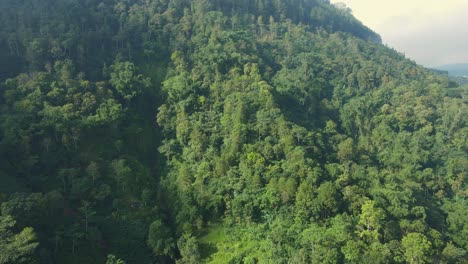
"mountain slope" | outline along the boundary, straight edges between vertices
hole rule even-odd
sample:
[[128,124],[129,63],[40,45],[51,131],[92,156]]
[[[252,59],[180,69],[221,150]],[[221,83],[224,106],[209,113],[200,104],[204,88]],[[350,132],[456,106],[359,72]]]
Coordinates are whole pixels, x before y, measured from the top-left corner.
[[22,255],[26,261],[66,263],[115,263],[119,257],[129,263],[424,263],[429,262],[454,263],[466,261],[468,227],[466,219],[467,107],[463,93],[451,93],[454,84],[445,76],[436,75],[380,44],[379,37],[345,11],[337,9],[326,1],[202,1],[31,1],[3,1],[1,10],[16,11],[2,16],[2,58],[16,58],[5,68],[1,87],[0,132],[0,176],[3,182],[16,182],[0,198],[2,223],[17,219],[17,231],[32,226],[36,235]]

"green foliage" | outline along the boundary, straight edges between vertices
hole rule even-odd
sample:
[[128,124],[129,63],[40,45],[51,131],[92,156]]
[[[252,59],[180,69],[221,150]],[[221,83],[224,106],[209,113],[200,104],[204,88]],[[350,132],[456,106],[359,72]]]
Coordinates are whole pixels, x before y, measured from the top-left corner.
[[432,247],[431,243],[423,234],[417,233],[410,233],[403,237],[402,242],[402,246],[404,250],[404,254],[408,263],[425,263],[429,262],[430,251]]
[[177,246],[180,251],[182,258],[176,261],[176,263],[185,264],[193,264],[200,263],[201,259],[199,244],[196,238],[190,235],[186,234],[184,234],[177,242]]
[[452,243],[448,242],[442,253],[443,256],[445,261],[454,263],[460,262],[464,259],[466,255],[466,251],[460,248],[455,247]]
[[170,229],[166,226],[159,220],[155,220],[149,227],[147,244],[152,250],[155,255],[160,256],[172,256],[175,245]]
[[143,90],[147,89],[150,85],[150,80],[146,78],[141,74],[137,75],[134,63],[128,62],[117,62],[111,66],[110,80],[109,81],[110,83],[124,99],[129,101],[136,96],[141,94]]
[[15,263],[32,263],[34,260],[33,256],[34,252],[38,245],[36,235],[32,227],[27,227],[23,229],[18,233],[15,232],[14,229],[16,222],[11,216],[7,215],[2,215],[0,218],[0,263],[4,264]]
[[0,198],[4,239],[0,243],[2,262],[91,263],[167,263],[464,263],[467,259],[468,219],[464,216],[467,209],[467,115],[466,88],[415,64],[397,52],[380,44],[380,37],[355,19],[347,9],[322,0],[293,0],[211,1],[203,0],[15,1],[0,1],[0,183]]
[[379,208],[375,208],[375,203],[372,201],[366,201],[362,206],[357,228],[358,230],[358,236],[362,238],[366,241],[370,242],[379,241],[379,230],[381,229],[383,218],[384,220],[384,214],[383,210]]
[[113,255],[108,255],[107,257],[106,264],[126,264],[126,262],[118,258]]

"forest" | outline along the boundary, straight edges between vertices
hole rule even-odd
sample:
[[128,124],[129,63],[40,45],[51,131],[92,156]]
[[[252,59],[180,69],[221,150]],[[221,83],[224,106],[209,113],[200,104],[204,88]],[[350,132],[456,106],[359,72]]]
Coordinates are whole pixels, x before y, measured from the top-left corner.
[[0,0],[0,264],[93,263],[120,264],[172,263],[181,264],[213,263],[274,264],[326,263],[468,263],[468,100],[468,87],[407,59],[403,54],[382,44],[381,37],[356,19],[348,8],[320,0]]

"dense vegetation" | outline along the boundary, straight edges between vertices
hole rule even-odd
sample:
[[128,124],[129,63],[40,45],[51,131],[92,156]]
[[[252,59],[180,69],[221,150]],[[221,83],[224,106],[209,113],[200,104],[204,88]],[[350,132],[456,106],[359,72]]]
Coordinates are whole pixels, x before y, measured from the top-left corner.
[[356,20],[346,8],[334,6],[323,0],[257,0],[253,1],[177,0],[22,0],[1,0],[0,8],[0,263],[386,263],[466,263],[468,259],[467,148],[467,89],[408,60],[402,55],[380,44],[380,37]]

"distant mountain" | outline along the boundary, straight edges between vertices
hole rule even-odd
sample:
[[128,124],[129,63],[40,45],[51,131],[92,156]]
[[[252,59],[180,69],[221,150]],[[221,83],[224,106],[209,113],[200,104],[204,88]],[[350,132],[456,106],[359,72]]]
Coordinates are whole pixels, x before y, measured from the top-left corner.
[[446,71],[450,74],[448,75],[457,76],[468,76],[468,63],[465,63],[461,64],[450,64],[437,67],[434,68],[438,70]]
[[459,85],[463,85],[468,84],[468,77],[466,76],[449,76],[449,79],[454,82],[458,83]]
[[435,74],[444,76],[448,76],[449,74],[449,72],[445,70],[443,70],[432,68],[426,68],[430,71]]

